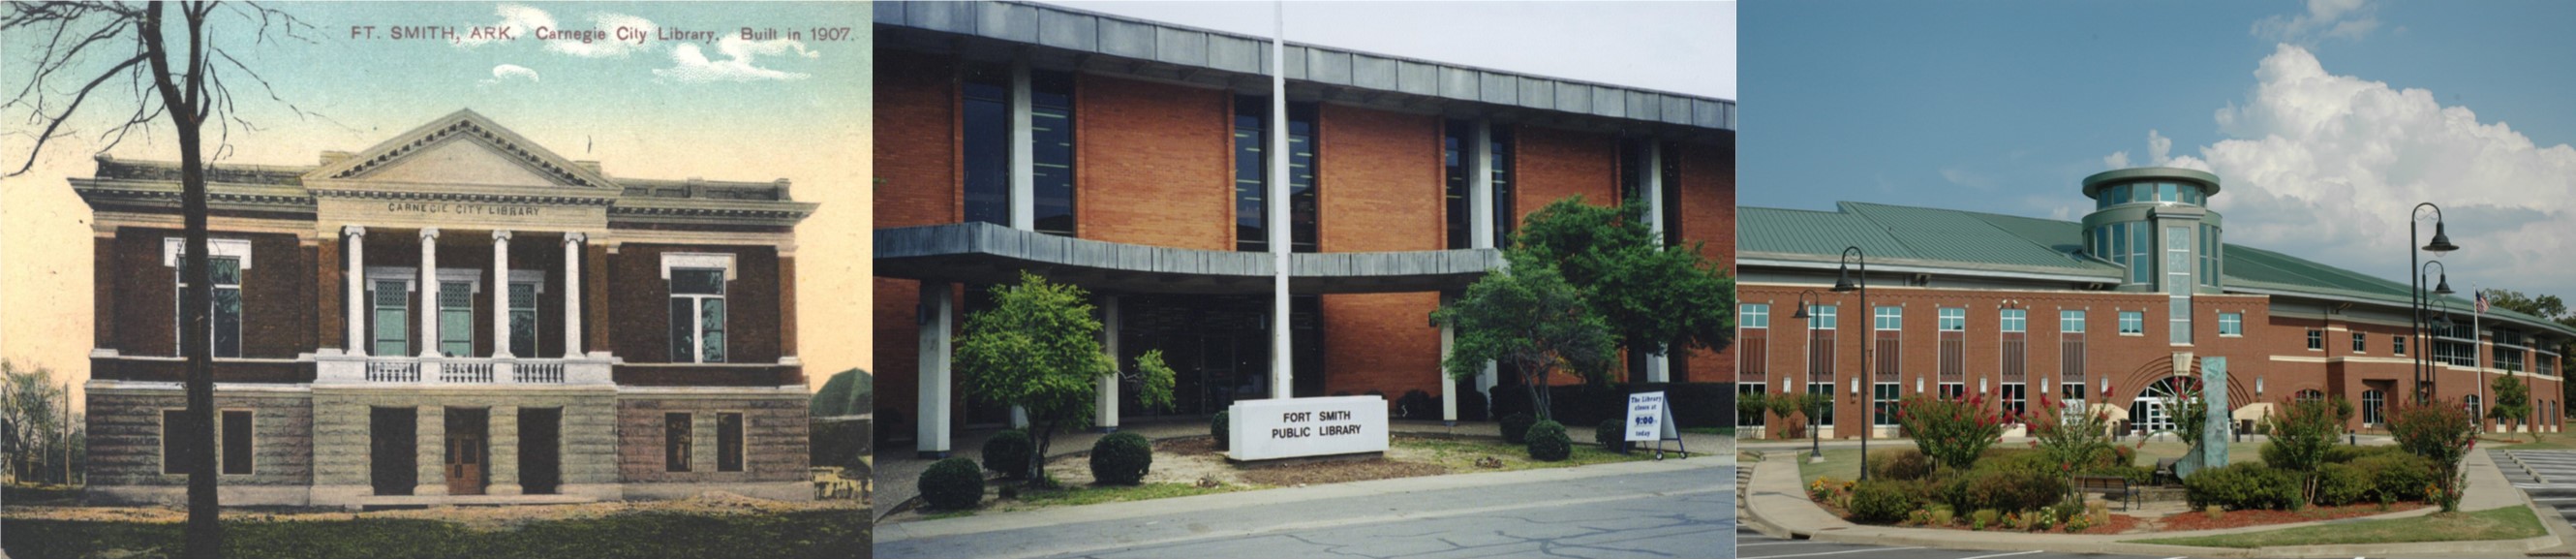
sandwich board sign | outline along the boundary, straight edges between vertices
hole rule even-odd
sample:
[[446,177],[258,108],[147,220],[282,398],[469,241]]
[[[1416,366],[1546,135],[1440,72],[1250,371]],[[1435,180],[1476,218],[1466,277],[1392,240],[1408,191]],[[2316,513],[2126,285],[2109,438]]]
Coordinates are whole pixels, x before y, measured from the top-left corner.
[[1663,457],[1662,441],[1669,440],[1680,443],[1678,428],[1671,416],[1664,391],[1631,394],[1628,398],[1624,439],[1629,442],[1655,442],[1657,460]]

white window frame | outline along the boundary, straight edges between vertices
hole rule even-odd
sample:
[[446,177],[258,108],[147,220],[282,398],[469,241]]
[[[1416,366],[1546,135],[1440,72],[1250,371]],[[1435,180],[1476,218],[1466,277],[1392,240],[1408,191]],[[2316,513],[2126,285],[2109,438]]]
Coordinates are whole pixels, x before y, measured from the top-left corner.
[[1961,307],[1937,308],[1936,328],[1940,331],[1949,332],[1965,332],[1965,308]]
[[[735,255],[727,253],[663,253],[661,257],[661,278],[665,281],[664,288],[668,299],[691,299],[692,342],[687,356],[674,355],[669,358],[672,363],[706,364],[711,363],[730,363],[732,357],[731,346],[733,330],[730,323],[734,313],[729,301],[730,283],[736,279]],[[726,335],[724,342],[725,355],[717,361],[706,361],[704,354],[706,326],[703,322],[704,302],[710,299],[724,301],[724,324],[719,326]],[[670,282],[673,270],[713,270],[721,272],[722,280],[717,294],[681,294],[671,292]]]
[[2355,331],[2350,333],[2353,354],[2366,354],[2367,342],[2367,333]]
[[1769,320],[1769,304],[1742,304],[1741,309],[1742,317],[1739,322],[1739,328],[1768,328]]
[[1873,326],[1875,331],[1901,331],[1903,318],[1903,308],[1899,306],[1876,306],[1873,315]]
[[2027,332],[2027,311],[2022,309],[2004,309],[1999,311],[2000,331],[2008,333],[2022,333]]
[[2143,311],[2116,311],[2118,336],[2143,336]]
[[2081,334],[2085,333],[2087,319],[2085,310],[2070,310],[2060,310],[2059,333],[2064,334]]
[[[217,476],[251,476],[259,473],[259,463],[256,453],[257,445],[256,436],[259,420],[255,408],[230,407],[216,409],[213,416],[214,434],[215,465]],[[225,413],[235,411],[251,413],[252,433],[252,450],[249,456],[251,471],[243,473],[224,473],[224,456],[223,417]],[[174,437],[167,419],[171,412],[186,413],[186,408],[157,408],[158,413],[155,418],[162,441],[156,452],[161,455],[159,476],[188,476],[187,473],[171,473],[172,459],[166,451],[170,438]]]
[[[751,432],[750,415],[745,410],[717,410],[712,413],[713,429],[717,447],[714,468],[711,472],[726,473],[750,473],[751,458],[747,451]],[[723,468],[722,455],[724,451],[722,438],[724,426],[723,419],[728,414],[739,416],[741,433],[735,442],[735,450],[740,464],[737,469],[727,470]]]
[[2313,352],[2322,352],[2324,348],[2324,335],[2325,329],[2321,328],[2312,328],[2306,330],[2306,340],[2305,350]]
[[2234,338],[2243,336],[2243,314],[2239,312],[2223,312],[2218,314],[2218,334],[2222,337]]
[[[661,453],[666,473],[699,472],[695,463],[695,453],[699,444],[695,432],[697,412],[685,411],[672,411],[664,410],[658,428],[662,433],[663,444]],[[674,451],[675,442],[671,435],[669,420],[672,415],[681,415],[688,428],[682,432],[687,435],[686,449],[678,449],[682,458],[680,470],[671,468],[670,458]]]
[[[187,285],[185,272],[177,268],[177,247],[165,241],[165,265],[173,268],[174,286],[172,316],[174,320],[172,334],[174,355],[185,356],[183,332],[186,326],[182,313]],[[213,263],[213,258],[224,257],[236,258],[240,264],[238,273],[240,278],[231,284],[215,283],[213,290],[233,289],[239,297],[245,298],[240,314],[247,315],[247,293],[242,282],[247,280],[250,268],[249,245],[247,241],[231,240],[224,241],[241,241],[238,246],[238,253],[229,253],[221,248],[232,244],[216,245],[209,239],[210,252],[209,265]],[[211,341],[215,335],[213,328],[213,311],[214,301],[205,302],[209,307],[209,328],[206,336],[210,337],[211,358],[243,358],[242,345],[248,335],[246,330],[238,334],[230,356],[225,356],[221,348],[211,348]],[[246,317],[236,317],[236,323],[246,323]]]

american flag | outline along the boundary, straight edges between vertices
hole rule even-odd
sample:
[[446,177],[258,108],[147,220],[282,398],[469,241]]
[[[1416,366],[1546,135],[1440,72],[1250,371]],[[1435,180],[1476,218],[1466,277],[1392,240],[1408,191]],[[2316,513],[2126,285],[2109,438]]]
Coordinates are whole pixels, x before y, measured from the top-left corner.
[[2482,291],[2477,293],[2475,304],[2477,313],[2482,314],[2488,310],[2490,306],[2487,295]]

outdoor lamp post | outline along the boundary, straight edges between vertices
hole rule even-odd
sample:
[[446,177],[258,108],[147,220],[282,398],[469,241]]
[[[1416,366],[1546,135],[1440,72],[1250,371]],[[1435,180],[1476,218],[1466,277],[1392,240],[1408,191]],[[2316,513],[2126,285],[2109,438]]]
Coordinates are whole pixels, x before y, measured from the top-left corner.
[[[1863,369],[1861,377],[1868,378],[1873,390],[1865,397],[1864,414],[1864,424],[1860,430],[1861,450],[1861,480],[1869,480],[1868,449],[1868,439],[1875,426],[1877,398],[1875,394],[1876,365],[1871,359],[1871,347],[1875,345],[1875,310],[1870,304],[1866,289],[1866,255],[1858,246],[1847,246],[1842,255],[1838,273],[1838,279],[1831,291],[1838,292],[1858,291],[1861,309],[1872,319],[1872,327],[1865,331],[1871,338],[1862,341],[1861,357]],[[1857,261],[1860,273],[1856,287],[1851,269]],[[1859,394],[1859,378],[1854,379],[1854,393]]]
[[[2448,300],[2440,298],[2456,293],[2447,285],[2447,266],[2437,259],[2421,262],[2412,280],[2420,287],[2428,276],[2437,279],[2431,293],[2419,295],[2419,324],[2432,327],[2434,338],[2449,330],[2452,325],[2448,319]],[[2433,397],[2439,365],[2429,362],[2429,358],[2418,356],[2417,361],[2423,364],[2416,389],[2416,405],[2428,404]],[[2432,347],[2432,339],[2418,342],[2427,348]],[[2432,315],[2436,303],[2441,309],[2439,315]],[[2474,352],[2476,334],[2472,333],[2472,347]],[[2433,270],[2439,270],[2438,277],[2427,273]],[[2446,241],[2438,236],[2434,242],[2439,243]]]
[[[2420,247],[2420,251],[2429,251],[2438,255],[2459,249],[2447,237],[2446,228],[2441,209],[2433,203],[2423,202],[2411,209],[2409,219],[2409,231],[2410,271],[2422,267],[2419,249],[2415,244],[2423,210],[2429,208],[2433,210],[2433,217],[2436,223],[2436,232],[2430,242]],[[2426,339],[2424,335],[2422,316],[2428,303],[2419,274],[2410,276],[2410,297],[2415,317],[2410,323],[2411,334],[2416,340],[2419,349],[2425,347]],[[2419,405],[2426,401],[2431,393],[2430,363],[2420,350],[2413,359],[2415,390]],[[2442,293],[2448,294],[2446,286]]]
[[[1820,412],[1818,403],[1808,402],[1802,411],[1806,415],[1810,425],[1811,445],[1810,462],[1822,462],[1820,439],[1820,426],[1817,417]],[[1811,320],[1814,316],[1809,308],[1822,298],[1813,289],[1802,290],[1799,295],[1797,308],[1792,318],[1798,320]],[[1813,340],[1812,323],[1810,322],[1808,335],[1811,344]],[[1829,390],[1825,396],[1829,400],[1832,396]],[[1812,372],[1809,381],[1813,383]]]

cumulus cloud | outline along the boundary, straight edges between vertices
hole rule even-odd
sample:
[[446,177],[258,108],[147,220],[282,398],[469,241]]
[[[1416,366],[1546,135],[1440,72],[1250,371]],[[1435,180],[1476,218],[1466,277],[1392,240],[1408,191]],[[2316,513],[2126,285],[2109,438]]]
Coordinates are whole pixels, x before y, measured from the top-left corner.
[[2369,4],[2368,0],[2307,0],[2305,13],[2286,17],[2277,15],[2257,21],[2252,28],[2253,35],[2267,40],[2287,42],[2312,42],[2317,39],[2334,38],[2357,40],[2376,30],[2381,24],[2376,18],[2376,7]]
[[810,59],[819,58],[820,53],[806,49],[801,41],[786,39],[748,41],[729,35],[717,42],[715,51],[726,57],[722,60],[711,60],[698,44],[680,44],[671,52],[675,67],[653,70],[657,77],[688,83],[724,81],[739,82],[771,80],[799,80],[811,77],[807,74],[760,67],[755,62],[757,57],[786,55],[792,52],[796,56]]
[[513,64],[501,64],[494,67],[491,71],[492,78],[479,81],[479,85],[489,86],[519,78],[523,78],[530,83],[540,82],[540,74],[536,71],[526,67]]
[[2282,43],[2254,71],[2258,83],[2247,99],[2216,111],[2215,118],[2224,140],[2199,148],[2199,157],[2177,156],[2170,165],[2207,169],[2222,177],[2225,193],[2212,199],[2214,208],[2228,215],[2230,241],[2276,248],[2402,280],[2410,207],[2431,200],[2445,209],[2449,233],[2464,249],[2443,257],[2454,280],[2475,279],[2490,287],[2556,282],[2543,291],[2568,292],[2576,275],[2576,229],[2568,225],[2576,216],[2576,149],[2568,145],[2540,146],[2503,122],[2483,122],[2466,106],[2442,106],[2430,90],[2392,88],[2386,83],[2330,73],[2308,49]]
[[2125,151],[2117,151],[2103,158],[2104,165],[2106,170],[2113,170],[2127,168],[2131,167],[2128,153]]

